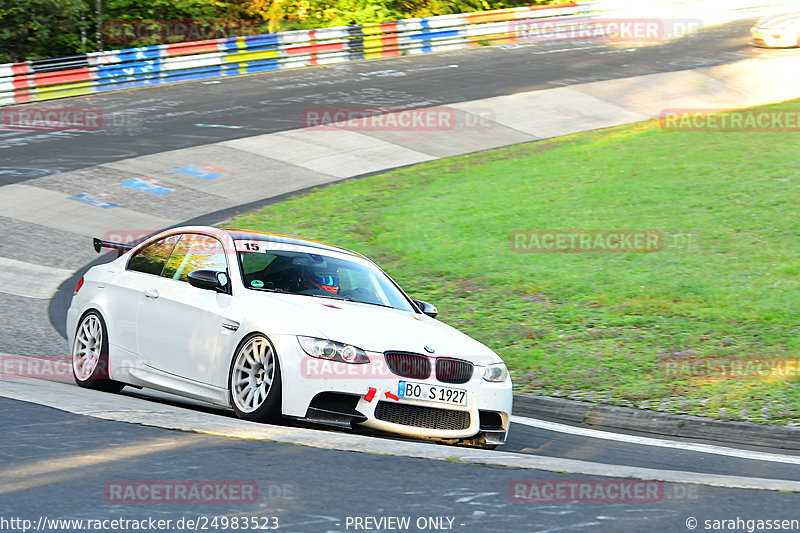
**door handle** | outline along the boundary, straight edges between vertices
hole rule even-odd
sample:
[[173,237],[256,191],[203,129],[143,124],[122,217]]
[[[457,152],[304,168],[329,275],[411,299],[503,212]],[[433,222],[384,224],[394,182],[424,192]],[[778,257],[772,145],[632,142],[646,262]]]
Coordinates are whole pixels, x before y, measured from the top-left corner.
[[146,297],[155,299],[159,297],[159,292],[155,289],[148,289],[143,292]]

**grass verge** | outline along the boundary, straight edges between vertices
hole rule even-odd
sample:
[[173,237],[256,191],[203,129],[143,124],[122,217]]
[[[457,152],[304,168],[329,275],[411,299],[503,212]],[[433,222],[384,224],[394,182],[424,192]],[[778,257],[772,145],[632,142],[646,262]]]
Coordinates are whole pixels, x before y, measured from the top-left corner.
[[[233,220],[232,225],[277,231],[336,243],[371,256],[413,296],[436,303],[442,319],[488,345],[509,363],[517,391],[728,419],[800,425],[800,224],[799,220],[800,132],[706,132],[666,131],[653,121],[426,163],[317,190]],[[570,229],[641,229],[662,232],[665,246],[658,253],[519,253],[510,247],[509,234],[516,230],[566,230]],[[800,110],[800,100],[779,106]]]

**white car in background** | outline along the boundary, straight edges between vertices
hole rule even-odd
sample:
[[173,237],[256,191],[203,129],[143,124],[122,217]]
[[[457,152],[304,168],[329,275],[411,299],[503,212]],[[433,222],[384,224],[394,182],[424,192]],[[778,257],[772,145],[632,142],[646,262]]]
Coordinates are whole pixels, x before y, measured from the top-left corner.
[[770,16],[760,19],[751,29],[752,44],[756,46],[775,48],[787,48],[800,46],[800,12],[794,12]]
[[242,419],[271,422],[287,417],[343,427],[358,426],[395,434],[491,448],[506,441],[512,404],[511,380],[502,359],[484,345],[437,320],[434,306],[410,299],[380,268],[360,254],[319,242],[263,232],[213,227],[182,227],[156,234],[134,247],[95,240],[95,248],[117,248],[120,255],[114,261],[91,268],[79,282],[66,318],[75,379],[79,386],[115,392],[127,385],[156,389],[232,408]]

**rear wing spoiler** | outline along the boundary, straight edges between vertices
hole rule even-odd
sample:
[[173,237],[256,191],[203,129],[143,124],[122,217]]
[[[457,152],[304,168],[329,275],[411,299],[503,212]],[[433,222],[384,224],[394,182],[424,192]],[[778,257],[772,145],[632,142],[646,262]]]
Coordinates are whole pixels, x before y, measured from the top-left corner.
[[93,238],[93,245],[94,249],[98,254],[102,250],[100,249],[105,248],[117,250],[117,255],[120,256],[134,247],[132,244],[120,243],[119,242],[105,241],[98,238]]

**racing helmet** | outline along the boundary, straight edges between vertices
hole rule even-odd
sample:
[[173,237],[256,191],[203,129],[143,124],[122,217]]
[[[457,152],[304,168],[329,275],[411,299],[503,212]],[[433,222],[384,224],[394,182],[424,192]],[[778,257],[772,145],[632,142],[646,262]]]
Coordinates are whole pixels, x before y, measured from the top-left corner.
[[339,290],[339,278],[337,270],[318,268],[306,266],[302,270],[300,280],[301,285],[309,289],[320,289],[336,295]]

